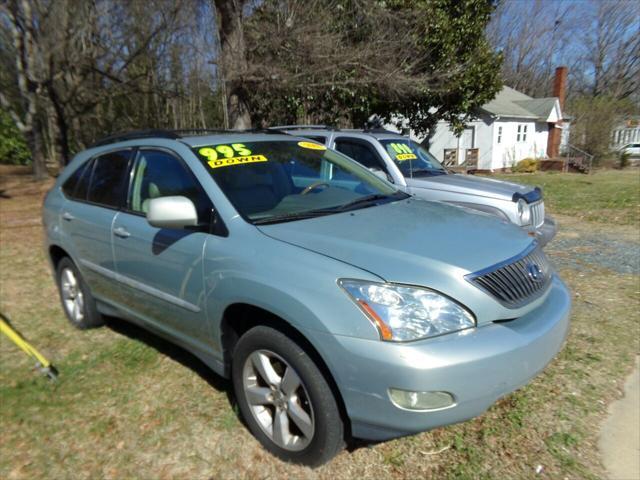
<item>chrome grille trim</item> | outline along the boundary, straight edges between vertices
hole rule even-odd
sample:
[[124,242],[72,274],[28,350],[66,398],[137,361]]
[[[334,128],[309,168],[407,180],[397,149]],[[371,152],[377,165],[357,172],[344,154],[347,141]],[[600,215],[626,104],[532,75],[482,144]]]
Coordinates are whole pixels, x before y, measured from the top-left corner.
[[506,307],[512,309],[518,308],[538,298],[547,290],[552,278],[552,268],[545,254],[534,241],[531,246],[520,254],[505,261],[477,272],[466,275],[465,279],[495,298],[500,303]]
[[535,202],[530,205],[531,217],[532,225],[537,228],[543,225],[545,216],[544,201],[540,200]]

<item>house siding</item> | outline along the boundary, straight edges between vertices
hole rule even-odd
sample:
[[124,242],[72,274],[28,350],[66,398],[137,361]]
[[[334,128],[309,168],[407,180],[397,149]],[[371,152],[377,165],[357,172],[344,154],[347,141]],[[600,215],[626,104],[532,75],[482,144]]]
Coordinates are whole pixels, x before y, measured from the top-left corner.
[[[467,128],[473,129],[473,143],[468,148],[479,148],[479,163],[478,168],[483,169],[489,169],[492,162],[492,148],[494,132],[494,122],[490,117],[486,116],[467,123]],[[444,162],[444,149],[459,149],[458,158],[460,163],[464,162],[465,156],[465,148],[462,144],[462,140],[457,137],[449,127],[448,122],[438,122],[433,137],[430,139],[429,150],[440,162]],[[417,141],[421,141],[425,138],[416,138]]]
[[[512,167],[516,163],[524,158],[544,156],[546,148],[546,139],[548,135],[548,130],[546,124],[538,124],[538,129],[535,121],[520,119],[500,119],[495,122],[494,129],[496,133],[494,139],[495,143],[491,166],[487,168],[492,170]],[[502,141],[499,145],[497,142],[497,130],[502,126]],[[518,141],[518,127],[520,127],[520,135]]]

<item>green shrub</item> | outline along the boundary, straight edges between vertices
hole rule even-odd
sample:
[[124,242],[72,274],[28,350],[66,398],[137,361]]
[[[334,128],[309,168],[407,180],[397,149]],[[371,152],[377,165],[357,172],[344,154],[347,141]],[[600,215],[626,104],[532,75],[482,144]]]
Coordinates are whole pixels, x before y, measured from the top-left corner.
[[533,173],[537,171],[539,165],[539,161],[533,158],[526,158],[521,160],[516,164],[512,167],[512,171],[516,173]]
[[0,163],[4,164],[23,165],[30,163],[31,159],[31,155],[25,141],[23,136],[17,128],[9,115],[6,111],[0,109]]
[[627,152],[621,152],[619,153],[618,164],[619,168],[623,169],[630,165],[630,154]]

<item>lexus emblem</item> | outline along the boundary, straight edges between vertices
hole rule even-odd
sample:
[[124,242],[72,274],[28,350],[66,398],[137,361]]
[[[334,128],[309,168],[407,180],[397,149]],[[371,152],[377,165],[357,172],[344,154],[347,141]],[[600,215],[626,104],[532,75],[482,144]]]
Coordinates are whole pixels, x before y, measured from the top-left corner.
[[539,282],[543,280],[543,273],[541,269],[537,264],[533,263],[529,263],[526,268],[528,276],[531,280],[535,282]]

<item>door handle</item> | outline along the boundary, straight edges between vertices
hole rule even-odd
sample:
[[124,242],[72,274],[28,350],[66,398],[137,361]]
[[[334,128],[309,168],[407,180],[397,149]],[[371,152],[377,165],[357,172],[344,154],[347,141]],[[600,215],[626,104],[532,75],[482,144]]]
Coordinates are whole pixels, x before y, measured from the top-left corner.
[[126,238],[130,236],[130,234],[127,230],[122,227],[118,227],[113,230],[114,235],[115,235],[121,238]]
[[75,217],[71,214],[69,212],[65,212],[62,214],[62,218],[67,221],[71,221],[75,219]]

